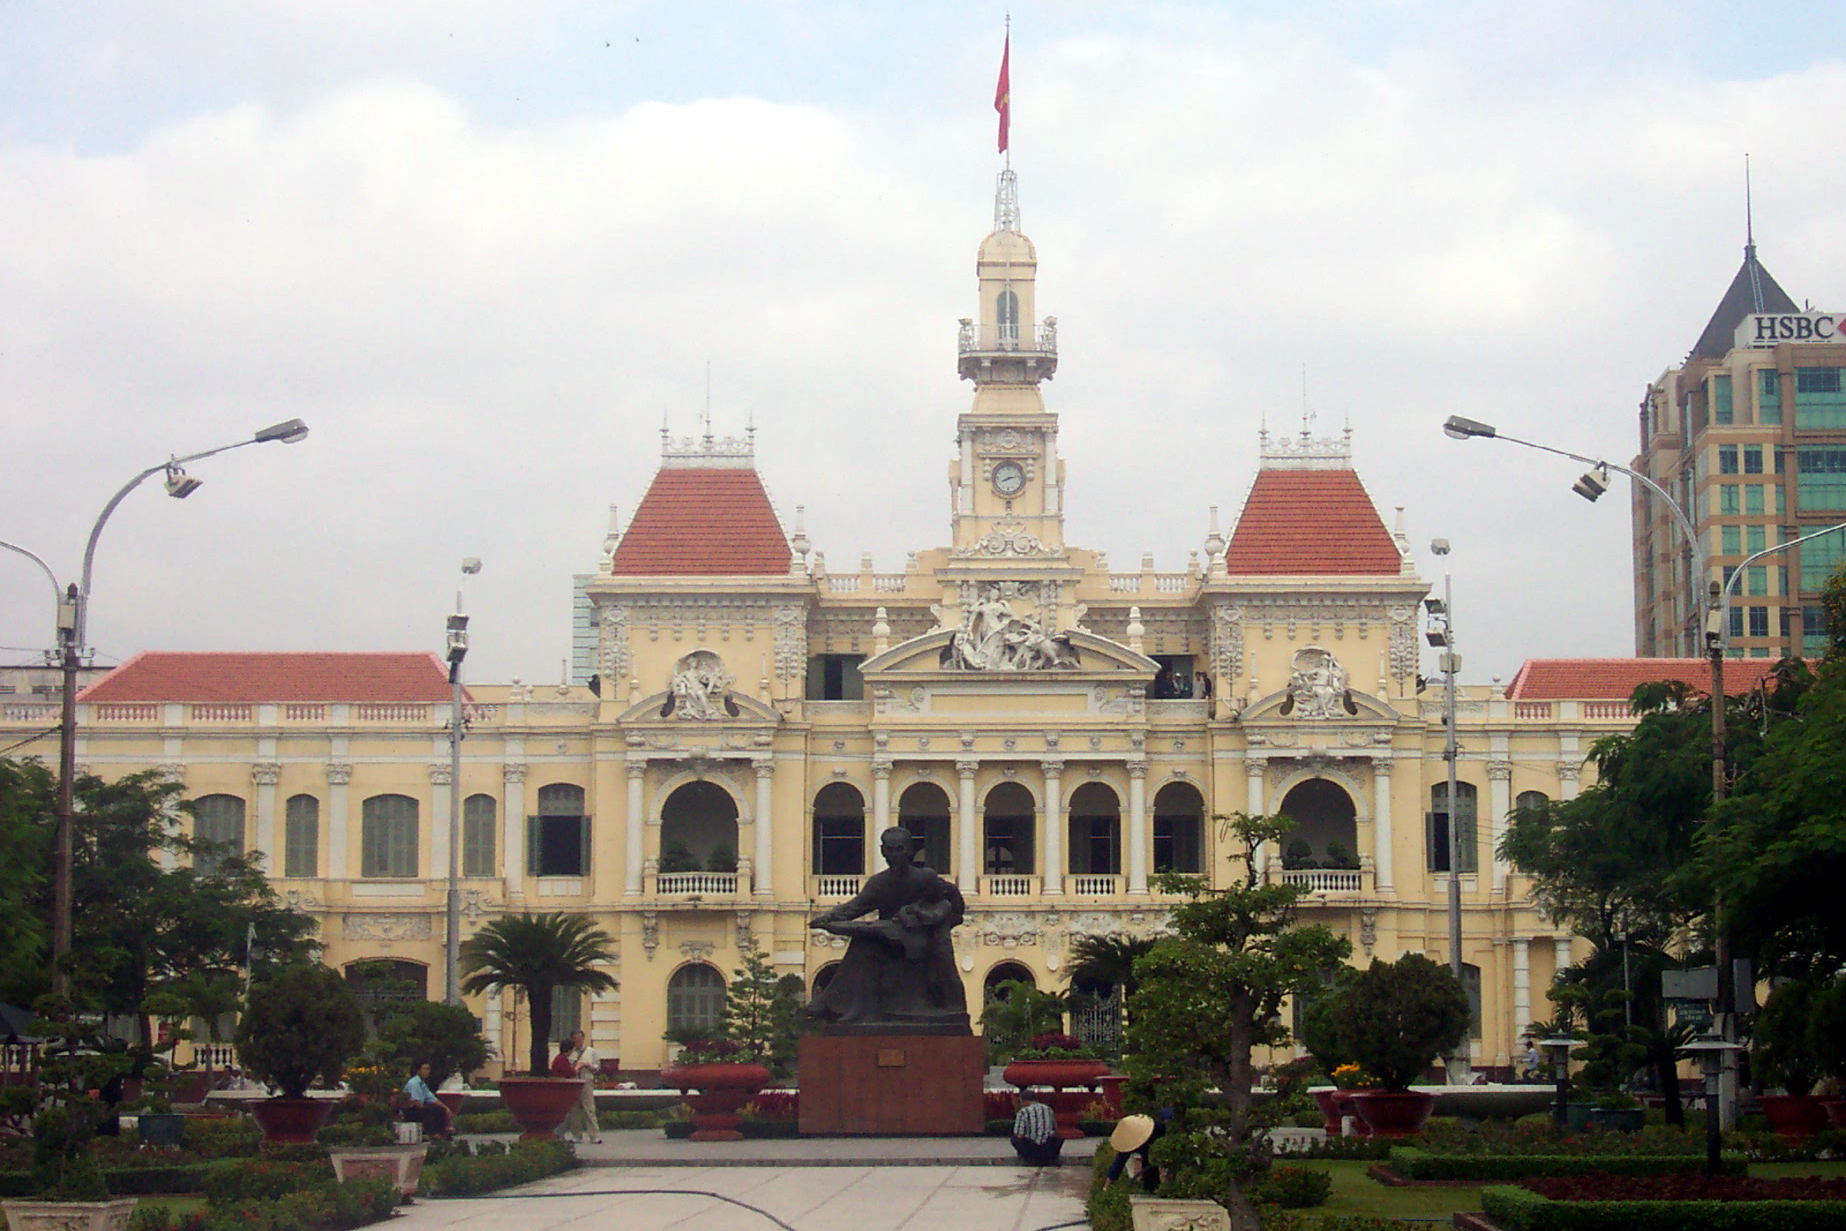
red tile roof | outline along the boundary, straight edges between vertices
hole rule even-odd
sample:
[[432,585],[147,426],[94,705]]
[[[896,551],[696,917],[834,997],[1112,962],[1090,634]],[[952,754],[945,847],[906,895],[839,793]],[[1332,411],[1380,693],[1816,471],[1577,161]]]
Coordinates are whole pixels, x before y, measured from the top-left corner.
[[663,468],[657,472],[611,559],[613,574],[633,576],[690,575],[719,576],[788,574],[792,552],[756,470],[747,468],[694,468]]
[[1231,575],[1399,575],[1402,559],[1392,536],[1386,528],[1356,472],[1347,470],[1264,469],[1259,470],[1226,550],[1226,568]]
[[[1515,700],[1583,699],[1627,700],[1640,684],[1672,680],[1682,680],[1702,692],[1710,692],[1709,660],[1693,658],[1611,658],[1595,659],[1527,660],[1508,685],[1507,696]],[[1725,692],[1731,696],[1753,687],[1772,673],[1774,660],[1762,659],[1746,663],[1733,659],[1725,660]]]
[[431,702],[451,699],[445,664],[432,653],[217,653],[146,652],[135,656],[79,694],[85,702],[163,701],[182,702]]

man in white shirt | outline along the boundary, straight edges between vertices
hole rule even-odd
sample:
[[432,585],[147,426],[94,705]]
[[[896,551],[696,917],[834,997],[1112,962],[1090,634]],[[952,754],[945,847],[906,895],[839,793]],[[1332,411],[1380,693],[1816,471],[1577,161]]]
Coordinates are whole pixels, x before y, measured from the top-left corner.
[[571,1036],[574,1049],[572,1059],[577,1075],[584,1080],[581,1096],[581,1109],[587,1122],[591,1142],[602,1144],[595,1100],[595,1081],[600,1071],[600,1060],[593,1047],[588,1044],[585,1033],[579,1029]]

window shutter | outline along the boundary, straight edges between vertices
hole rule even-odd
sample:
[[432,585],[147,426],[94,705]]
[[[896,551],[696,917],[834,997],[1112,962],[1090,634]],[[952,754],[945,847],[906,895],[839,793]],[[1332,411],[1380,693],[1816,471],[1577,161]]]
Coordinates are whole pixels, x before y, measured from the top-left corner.
[[592,836],[592,817],[586,815],[579,818],[580,830],[579,861],[578,874],[587,877],[590,873],[590,867]]
[[540,834],[540,818],[534,815],[527,818],[526,829],[526,874],[532,876],[541,875],[540,862],[541,847]]
[[1432,872],[1448,872],[1447,843],[1446,838],[1447,818],[1445,813],[1436,811],[1426,812],[1426,856],[1428,869]]

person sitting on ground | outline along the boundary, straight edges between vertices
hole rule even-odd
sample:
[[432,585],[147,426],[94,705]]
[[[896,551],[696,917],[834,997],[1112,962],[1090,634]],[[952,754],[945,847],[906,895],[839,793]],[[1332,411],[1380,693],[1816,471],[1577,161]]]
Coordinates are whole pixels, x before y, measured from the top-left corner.
[[1020,1097],[1020,1104],[1013,1123],[1010,1143],[1024,1163],[1034,1166],[1058,1165],[1064,1141],[1056,1133],[1055,1115],[1048,1105],[1026,1090]]
[[425,1137],[446,1137],[450,1135],[448,1110],[436,1097],[428,1083],[431,1072],[431,1062],[423,1061],[416,1065],[411,1076],[403,1088],[403,1095],[409,1101],[403,1112],[404,1120],[421,1124]]

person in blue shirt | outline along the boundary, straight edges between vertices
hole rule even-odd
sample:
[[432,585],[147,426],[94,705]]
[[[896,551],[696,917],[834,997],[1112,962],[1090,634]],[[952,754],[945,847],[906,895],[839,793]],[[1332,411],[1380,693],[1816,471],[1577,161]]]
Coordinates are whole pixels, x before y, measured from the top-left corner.
[[428,1085],[431,1068],[430,1062],[425,1061],[418,1064],[402,1090],[408,1103],[403,1112],[405,1120],[421,1123],[426,1137],[447,1136],[449,1119],[447,1109],[442,1105]]

